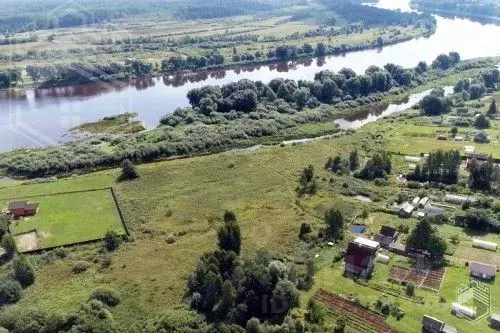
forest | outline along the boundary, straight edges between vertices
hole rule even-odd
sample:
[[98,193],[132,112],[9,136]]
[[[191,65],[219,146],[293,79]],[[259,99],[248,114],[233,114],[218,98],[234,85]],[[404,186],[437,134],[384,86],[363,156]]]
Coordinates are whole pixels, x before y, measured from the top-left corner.
[[304,0],[285,0],[281,1],[257,0],[243,0],[231,1],[231,5],[226,1],[221,0],[208,2],[200,1],[172,0],[164,1],[156,0],[134,1],[125,0],[111,1],[83,0],[69,4],[62,0],[36,1],[24,1],[2,0],[0,4],[5,9],[0,16],[0,32],[8,34],[21,32],[60,28],[75,27],[107,22],[124,17],[147,14],[162,14],[184,19],[211,18],[246,14],[273,9],[279,6],[304,3]]
[[428,9],[448,12],[452,14],[465,15],[489,17],[500,17],[500,3],[496,0],[483,0],[479,1],[463,0],[412,0],[411,5],[419,9],[424,10]]

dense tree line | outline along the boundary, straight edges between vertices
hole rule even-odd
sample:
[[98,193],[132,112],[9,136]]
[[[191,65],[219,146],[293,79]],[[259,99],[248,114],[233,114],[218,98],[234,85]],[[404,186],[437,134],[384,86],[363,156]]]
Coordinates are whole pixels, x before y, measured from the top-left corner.
[[141,77],[148,76],[152,71],[152,65],[141,60],[133,59],[128,59],[125,64],[119,63],[111,63],[107,64],[93,63],[76,63],[39,66],[35,65],[27,65],[26,70],[27,74],[34,82],[43,81],[46,83],[84,83],[100,81],[112,81],[122,79],[131,76]]
[[38,41],[38,36],[36,35],[31,35],[28,37],[9,37],[11,38],[5,37],[2,41],[0,38],[0,45],[7,45],[20,44],[34,42]]
[[411,4],[417,8],[422,10],[429,9],[434,9],[449,12],[456,14],[475,15],[489,17],[500,17],[500,4],[495,0],[483,0],[479,1],[461,0],[412,0]]
[[267,11],[284,6],[303,4],[307,2],[303,0],[281,0],[277,1],[261,0],[234,0],[230,2],[223,0],[213,0],[209,1],[197,0],[182,3],[175,11],[174,15],[180,18],[187,19],[207,19],[225,17],[239,15],[249,14],[257,12]]
[[391,172],[392,168],[392,164],[389,152],[382,151],[384,152],[377,153],[370,159],[369,159],[361,169],[354,174],[357,177],[368,180],[373,180],[379,178],[386,178]]
[[19,32],[71,27],[105,22],[127,16],[150,13],[167,13],[177,6],[175,2],[152,0],[147,0],[139,2],[135,2],[127,0],[119,0],[111,2],[95,0],[85,0],[81,1],[76,5],[68,5],[64,0],[56,0],[40,1],[41,0],[30,1],[26,0],[16,1],[5,0],[3,4],[3,11],[0,20],[0,32],[5,33]]
[[429,155],[421,167],[421,165],[417,165],[414,171],[407,175],[407,179],[413,181],[425,182],[426,181],[437,182],[449,184],[455,184],[458,180],[458,175],[461,159],[459,151],[454,150],[445,151],[441,150],[429,153]]
[[5,88],[12,87],[19,83],[22,79],[22,70],[18,68],[3,68],[5,69],[0,69],[0,88]]
[[322,0],[322,2],[332,10],[352,22],[362,22],[368,26],[375,25],[403,25],[401,26],[416,25],[423,26],[428,28],[428,30],[433,31],[436,22],[432,15],[426,14],[419,14],[412,12],[410,13],[368,6],[348,0]]

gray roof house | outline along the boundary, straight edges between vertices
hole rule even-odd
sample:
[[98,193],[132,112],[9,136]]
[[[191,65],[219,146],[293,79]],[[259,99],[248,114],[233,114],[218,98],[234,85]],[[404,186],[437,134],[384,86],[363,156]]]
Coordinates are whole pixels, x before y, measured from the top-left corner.
[[398,214],[401,217],[410,217],[412,214],[415,208],[413,205],[408,202],[406,202],[402,204],[399,209]]
[[495,329],[500,329],[500,315],[498,314],[493,314],[490,319],[490,326]]
[[491,280],[495,279],[496,269],[494,266],[487,265],[482,263],[472,262],[469,265],[469,269],[471,276],[482,279]]
[[423,319],[422,320],[422,324],[423,332],[434,333],[456,333],[458,332],[456,328],[445,323],[433,317],[427,316],[429,315],[424,315]]

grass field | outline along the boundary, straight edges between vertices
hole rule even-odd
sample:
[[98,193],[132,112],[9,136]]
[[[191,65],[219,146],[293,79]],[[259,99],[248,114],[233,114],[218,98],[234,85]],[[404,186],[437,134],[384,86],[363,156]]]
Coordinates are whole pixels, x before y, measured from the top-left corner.
[[[299,224],[307,221],[316,230],[322,227],[324,212],[331,207],[339,207],[349,223],[364,208],[371,212],[366,219],[354,219],[355,223],[365,223],[369,228],[369,233],[376,233],[382,225],[416,224],[414,219],[400,219],[393,215],[376,212],[377,208],[390,206],[402,186],[391,176],[388,186],[378,186],[349,177],[335,175],[323,169],[327,158],[336,154],[346,155],[357,146],[363,160],[378,149],[402,149],[400,145],[390,145],[404,133],[407,141],[413,140],[409,133],[421,131],[427,133],[443,129],[438,126],[426,123],[420,118],[401,118],[397,121],[384,120],[368,125],[349,135],[295,145],[262,147],[258,150],[233,152],[146,164],[138,166],[141,178],[128,182],[115,182],[120,172],[116,169],[44,183],[23,185],[19,182],[2,185],[0,198],[24,197],[41,203],[40,216],[46,211],[45,205],[36,195],[114,186],[132,238],[113,254],[111,268],[100,269],[100,244],[78,246],[65,258],[37,265],[37,282],[24,291],[24,296],[16,306],[31,307],[62,314],[84,302],[94,288],[105,285],[117,290],[122,298],[122,303],[111,310],[120,331],[139,331],[145,321],[155,318],[165,309],[181,303],[188,277],[201,253],[214,249],[216,245],[216,231],[223,213],[227,208],[235,212],[242,228],[244,257],[252,255],[257,249],[266,248],[278,256],[300,262],[309,251],[308,245],[298,241]],[[449,225],[438,226],[441,234],[448,240],[454,233],[459,235],[460,243],[449,260],[457,265],[447,268],[444,283],[440,294],[419,289],[416,294],[425,298],[425,304],[421,305],[391,296],[385,296],[399,303],[406,315],[400,322],[390,317],[390,324],[405,332],[418,332],[423,314],[436,316],[458,327],[460,332],[488,332],[485,319],[473,324],[450,315],[450,304],[455,298],[455,287],[468,279],[464,263],[466,253],[471,253],[470,236],[463,229]],[[306,306],[308,299],[317,288],[324,288],[332,292],[357,294],[364,302],[372,303],[384,294],[369,287],[359,285],[342,276],[342,262],[331,265],[334,249],[327,247],[314,247],[318,270],[313,290],[302,295],[302,306]],[[318,176],[319,191],[316,196],[298,198],[295,191],[301,169],[312,164]],[[387,283],[388,266],[377,264],[373,283],[390,288],[402,288]],[[429,145],[410,147],[423,152],[446,146],[450,141],[438,141],[428,136]],[[83,260],[91,266],[86,272],[76,275],[71,272],[71,264]],[[493,287],[493,309],[500,312],[500,290],[498,280]],[[373,203],[357,201],[351,194],[361,192],[373,199]],[[87,208],[80,217],[84,222],[93,217]],[[403,170],[405,166],[400,157],[394,156],[394,163]],[[483,235],[484,238],[499,241],[500,235]],[[496,152],[496,142],[482,146]],[[105,202],[92,197],[94,207]],[[165,241],[171,235],[177,240],[171,245]],[[314,133],[314,126],[309,125],[303,131]],[[439,303],[439,296],[444,296],[446,303]],[[396,257],[393,262],[405,262]],[[78,200],[68,200],[76,205]]]
[[95,191],[75,193],[58,194],[31,198],[27,196],[26,200],[39,203],[39,211],[35,216],[16,221],[11,224],[11,231],[19,244],[23,234],[36,231],[36,246],[29,248],[18,246],[20,251],[35,250],[101,239],[108,229],[112,229],[121,234],[125,233],[109,188]]

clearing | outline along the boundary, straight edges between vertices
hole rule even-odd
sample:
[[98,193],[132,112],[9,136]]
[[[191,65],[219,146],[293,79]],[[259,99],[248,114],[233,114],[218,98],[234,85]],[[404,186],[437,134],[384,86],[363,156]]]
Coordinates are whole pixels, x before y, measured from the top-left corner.
[[116,207],[110,189],[103,189],[94,191],[58,194],[25,198],[30,202],[37,202],[40,206],[39,212],[34,216],[15,221],[11,225],[11,231],[15,236],[20,252],[25,252],[101,239],[108,229],[113,229],[122,234],[125,232]]

